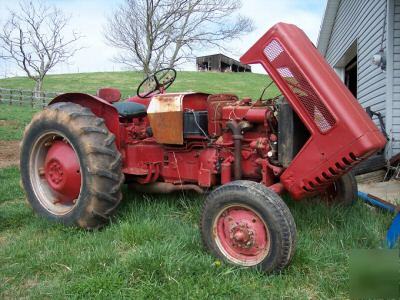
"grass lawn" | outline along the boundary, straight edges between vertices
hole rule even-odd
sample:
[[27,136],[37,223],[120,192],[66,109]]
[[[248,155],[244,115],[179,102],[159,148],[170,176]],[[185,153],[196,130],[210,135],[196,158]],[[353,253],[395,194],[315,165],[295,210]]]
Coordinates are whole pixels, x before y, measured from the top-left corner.
[[[282,274],[270,276],[251,270],[236,268],[220,263],[204,251],[200,239],[198,224],[203,197],[187,194],[151,196],[124,190],[124,200],[113,223],[101,231],[89,232],[50,223],[35,216],[24,201],[24,196],[19,184],[19,171],[16,166],[0,170],[0,298],[115,298],[120,297],[173,299],[180,298],[287,299],[349,298],[348,256],[353,248],[379,248],[393,216],[370,209],[360,203],[350,208],[328,206],[309,201],[294,203],[291,199],[286,199],[296,221],[298,232],[298,243],[293,262]],[[268,78],[254,74],[218,74],[185,72],[179,74],[174,90],[198,90],[212,92],[224,91],[237,93],[241,96],[257,97]],[[46,90],[59,91],[81,90],[92,93],[102,85],[120,87],[125,95],[131,95],[141,77],[140,73],[103,73],[49,76],[45,84]],[[27,107],[0,105],[0,140],[19,140],[24,126],[35,112]],[[0,87],[31,88],[33,84],[23,78],[0,80]]]
[[5,104],[0,104],[0,140],[18,140],[22,138],[23,130],[30,121],[33,115],[38,109],[33,109],[29,106],[16,106]]

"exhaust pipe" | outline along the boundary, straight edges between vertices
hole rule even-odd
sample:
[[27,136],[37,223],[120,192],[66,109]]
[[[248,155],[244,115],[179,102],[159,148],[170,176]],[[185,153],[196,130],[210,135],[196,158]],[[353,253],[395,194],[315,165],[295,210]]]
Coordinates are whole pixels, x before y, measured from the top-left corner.
[[241,129],[239,125],[236,121],[231,121],[227,123],[227,126],[231,131],[233,135],[234,145],[234,179],[239,181],[242,177],[241,164],[241,156],[242,142],[243,136],[241,133]]

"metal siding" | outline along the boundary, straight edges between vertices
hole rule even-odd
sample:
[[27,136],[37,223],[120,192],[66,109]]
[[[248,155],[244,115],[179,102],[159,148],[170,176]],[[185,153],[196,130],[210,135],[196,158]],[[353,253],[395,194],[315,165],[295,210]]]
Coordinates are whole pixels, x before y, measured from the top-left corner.
[[[326,58],[330,65],[335,66],[345,54],[352,44],[357,40],[357,62],[358,84],[357,89],[359,102],[364,107],[371,106],[372,110],[378,111],[385,117],[387,83],[386,78],[386,73],[376,66],[371,63],[372,56],[380,50],[382,38],[384,21],[386,9],[386,0],[341,0],[339,6],[326,54]],[[386,34],[383,45],[386,49]],[[400,54],[400,39],[398,49],[398,54]],[[400,31],[396,36],[400,38]],[[400,4],[400,0],[394,0],[397,2]],[[374,122],[378,125],[378,119]],[[400,68],[399,70],[399,80],[400,78]],[[400,6],[398,11],[400,14]],[[400,60],[400,55],[397,56]]]

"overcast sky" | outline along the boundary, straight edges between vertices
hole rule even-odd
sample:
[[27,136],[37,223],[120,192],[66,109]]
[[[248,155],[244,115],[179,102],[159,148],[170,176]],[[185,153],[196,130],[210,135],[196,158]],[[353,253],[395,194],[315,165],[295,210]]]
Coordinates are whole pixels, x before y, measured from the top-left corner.
[[[88,72],[121,70],[125,68],[113,62],[112,59],[119,50],[107,45],[103,36],[103,26],[106,22],[108,15],[124,0],[48,0],[48,2],[57,6],[71,17],[71,26],[85,37],[78,42],[85,48],[76,54],[68,63],[57,67],[50,73]],[[233,54],[228,55],[238,58],[243,53],[270,27],[274,24],[281,21],[295,24],[305,31],[312,41],[316,43],[325,6],[327,0],[244,0],[241,13],[253,19],[256,27],[255,31],[232,44]],[[11,0],[0,0],[0,23],[4,21],[8,13],[7,8],[14,9],[17,5],[17,1]],[[22,74],[12,66],[0,62],[0,77]],[[196,70],[194,61],[184,65],[184,70]],[[254,72],[261,72],[261,68],[255,67]],[[203,50],[200,55],[210,54]]]

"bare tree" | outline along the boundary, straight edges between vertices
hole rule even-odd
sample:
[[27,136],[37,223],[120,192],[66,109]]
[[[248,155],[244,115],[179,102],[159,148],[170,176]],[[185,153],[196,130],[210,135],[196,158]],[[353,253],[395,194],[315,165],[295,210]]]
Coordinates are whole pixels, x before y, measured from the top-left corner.
[[29,78],[35,81],[35,91],[36,95],[41,95],[43,81],[47,73],[56,65],[62,62],[65,62],[76,53],[79,49],[75,48],[74,43],[81,37],[73,31],[70,38],[64,37],[68,24],[68,19],[60,10],[53,6],[48,6],[41,2],[25,1],[19,3],[19,10],[10,10],[10,15],[0,33],[0,46],[6,59],[13,61],[18,67],[26,73]]
[[194,56],[194,52],[205,47],[211,48],[215,47],[227,49],[224,45],[246,33],[253,31],[253,24],[250,19],[238,14],[241,4],[240,0],[125,0],[108,20],[105,30],[105,37],[111,45],[123,50],[116,60],[121,63],[128,65],[136,69],[140,68],[147,74],[162,67],[174,67],[186,61]]

